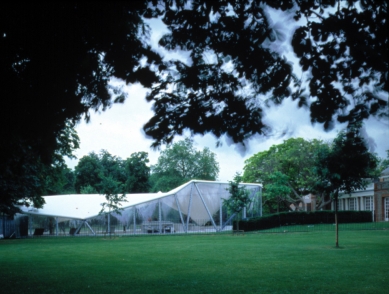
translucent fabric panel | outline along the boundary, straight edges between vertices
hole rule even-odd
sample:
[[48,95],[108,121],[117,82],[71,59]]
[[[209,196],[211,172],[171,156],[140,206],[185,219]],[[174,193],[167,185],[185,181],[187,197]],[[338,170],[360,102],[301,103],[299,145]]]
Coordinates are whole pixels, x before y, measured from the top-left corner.
[[127,208],[120,211],[120,214],[115,213],[111,214],[119,221],[120,225],[127,227],[131,224],[133,223],[133,219],[134,211],[133,207],[129,207],[131,208]]
[[153,200],[153,201],[146,203],[137,205],[136,207],[137,213],[137,218],[139,222],[152,221],[156,221],[159,219],[158,200]]
[[195,183],[195,188],[196,186],[199,193],[199,196],[201,196],[205,203],[205,204],[212,216],[214,213],[220,210],[220,204],[222,200],[222,198],[229,198],[229,195],[224,186],[225,185],[219,184],[219,185],[204,183]]
[[193,189],[193,185],[188,185],[175,194],[178,200],[178,207],[176,202],[173,203],[172,207],[178,211],[179,209],[183,215],[187,216],[189,207],[191,194]]
[[191,219],[198,225],[202,226],[203,225],[210,221],[210,217],[201,198],[198,190],[194,187],[193,192],[192,202],[190,214]]
[[210,219],[196,189],[193,184],[191,184],[178,192],[176,194],[178,202],[178,207],[175,201],[173,205],[173,208],[181,211],[185,224],[190,223],[203,224],[209,221]]
[[161,206],[161,214],[162,220],[166,221],[170,221],[176,223],[180,223],[181,221],[175,198],[175,195],[170,195],[172,196],[165,197],[160,200]]

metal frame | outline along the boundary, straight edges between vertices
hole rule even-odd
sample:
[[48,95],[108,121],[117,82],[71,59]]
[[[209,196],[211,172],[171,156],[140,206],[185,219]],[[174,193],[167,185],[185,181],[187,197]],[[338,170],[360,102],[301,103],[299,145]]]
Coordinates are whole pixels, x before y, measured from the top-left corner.
[[186,228],[184,228],[186,233],[187,233],[189,229],[189,225],[190,215],[192,203],[193,195],[193,185],[191,185],[190,199],[189,200],[188,211],[186,224]]
[[[120,219],[121,222],[131,223],[131,218],[133,222],[133,233],[137,235],[137,214],[141,219],[145,218],[142,211],[138,209],[139,205],[148,204],[158,205],[158,211],[154,212],[158,214],[158,224],[156,224],[159,232],[162,234],[164,218],[169,216],[164,214],[165,204],[166,197],[175,197],[169,199],[166,205],[176,210],[174,223],[181,223],[182,228],[176,228],[177,233],[179,231],[186,233],[190,233],[192,215],[196,216],[194,220],[202,229],[209,229],[213,231],[221,231],[225,229],[226,225],[230,223],[235,214],[227,216],[223,212],[223,199],[228,197],[229,194],[226,189],[229,183],[220,182],[200,181],[192,181],[171,191],[153,199],[142,202],[138,202],[124,208],[128,213],[128,219]],[[94,231],[88,221],[96,218],[98,216],[93,216],[85,218],[76,217],[74,218],[64,215],[43,214],[38,214],[39,210],[34,210],[32,214],[25,213],[29,215],[29,221],[28,228],[31,235],[32,227],[32,223],[35,215],[48,216],[55,218],[55,235],[59,236],[62,229],[61,223],[63,218],[67,218],[78,222],[76,226],[76,233],[79,233],[83,225],[87,226],[94,236],[100,231]],[[261,213],[262,204],[260,195],[261,189],[260,185],[256,184],[245,184],[241,183],[251,190],[252,204],[242,211],[243,218],[245,214],[250,217]],[[110,233],[111,229],[110,225],[111,221],[109,211],[108,214],[108,227],[107,232]],[[201,209],[201,214],[197,215],[195,208]],[[209,188],[211,192],[212,198],[209,198],[207,192]],[[210,222],[212,226],[206,226],[205,222]],[[250,208],[255,210],[252,215]],[[216,222],[218,216],[219,226]],[[177,211],[179,216],[179,221],[177,218]],[[199,217],[205,220],[197,220]],[[228,218],[225,223],[223,219]],[[198,194],[198,199],[194,198]],[[186,207],[182,206],[184,202]],[[133,212],[132,218],[130,213]],[[209,201],[213,201],[211,205]]]
[[[97,235],[96,234],[92,228],[87,221],[88,220],[81,220],[81,221],[80,225],[76,228],[75,234],[74,232],[75,235],[79,233],[80,230],[84,224],[90,229],[93,234],[93,235]],[[108,228],[108,233],[110,233],[110,231]]]
[[178,200],[177,194],[174,194],[174,196],[176,203],[180,218],[182,224],[184,229],[185,229],[185,224],[182,214],[179,201]]

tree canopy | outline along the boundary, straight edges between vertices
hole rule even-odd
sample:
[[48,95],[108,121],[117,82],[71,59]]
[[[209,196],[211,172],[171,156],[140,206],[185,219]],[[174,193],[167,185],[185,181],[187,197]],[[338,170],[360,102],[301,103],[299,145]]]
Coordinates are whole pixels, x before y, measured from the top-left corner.
[[268,150],[256,154],[245,161],[243,180],[247,182],[258,182],[263,183],[263,194],[264,206],[268,208],[272,213],[277,205],[277,210],[290,210],[292,203],[297,210],[305,195],[311,193],[316,195],[316,208],[320,209],[337,197],[339,191],[350,193],[355,190],[365,188],[368,178],[376,178],[380,172],[377,168],[378,158],[373,154],[369,152],[366,143],[360,134],[359,127],[350,127],[345,131],[340,132],[333,142],[325,143],[318,140],[307,141],[301,138],[293,138],[286,140],[281,144],[274,145]]
[[68,182],[66,177],[71,176],[65,163],[64,156],[74,158],[73,151],[79,147],[79,139],[77,134],[74,130],[72,124],[66,123],[64,129],[59,132],[56,142],[57,146],[53,154],[50,162],[46,163],[41,157],[37,157],[32,147],[28,145],[24,145],[21,138],[6,142],[0,139],[0,211],[4,213],[12,215],[19,211],[16,205],[22,205],[40,207],[44,204],[44,199],[40,196],[55,193],[62,193],[68,183],[69,192],[73,190],[72,184],[72,179]]
[[[78,193],[90,193],[115,194],[127,192],[130,193],[144,193],[149,192],[149,177],[150,169],[146,164],[149,162],[147,152],[138,152],[131,154],[130,158],[123,160],[119,157],[111,155],[107,150],[102,150],[99,154],[92,152],[88,155],[81,158],[75,168],[75,188]],[[116,187],[114,190],[112,187]]]
[[[45,4],[12,2],[0,5],[0,74],[2,79],[0,117],[0,182],[1,210],[5,211],[17,204],[18,200],[35,198],[39,207],[41,177],[38,165],[50,166],[63,145],[60,138],[68,123],[72,125],[83,117],[88,119],[90,111],[106,110],[114,102],[123,102],[127,95],[108,83],[113,76],[130,83],[139,82],[150,89],[147,99],[153,102],[155,115],[144,126],[145,133],[154,139],[154,146],[172,142],[174,136],[188,130],[195,134],[213,133],[217,138],[227,134],[234,142],[242,142],[254,134],[266,134],[270,127],[264,123],[262,114],[267,102],[280,103],[287,98],[297,99],[300,106],[309,106],[312,122],[324,123],[325,129],[330,129],[335,121],[354,122],[375,115],[380,116],[387,107],[388,87],[387,1],[357,0],[338,1],[334,0],[308,1],[293,0],[273,1],[232,0],[228,1],[145,0],[141,1],[103,3],[67,2]],[[271,9],[283,11],[296,20],[297,28],[292,36],[291,43],[304,76],[298,75],[290,62],[276,48],[284,33],[275,27]],[[150,30],[144,19],[160,17],[170,30],[158,43],[168,50],[184,50],[190,55],[187,62],[162,58],[161,53],[153,51],[148,40]],[[297,20],[306,19],[302,26]]]
[[68,123],[72,126],[84,116],[88,119],[90,111],[108,108],[115,101],[122,102],[126,95],[119,90],[108,85],[109,80],[113,75],[130,83],[139,81],[147,86],[151,85],[149,70],[138,66],[142,56],[147,56],[149,61],[157,57],[141,39],[148,32],[141,17],[147,10],[147,1],[133,1],[129,3],[86,3],[70,2],[43,4],[14,2],[0,5],[0,67],[2,104],[0,108],[0,184],[1,210],[12,214],[15,210],[15,205],[24,203],[28,200],[32,200],[37,208],[43,204],[43,177],[42,168],[51,166],[55,161],[55,154],[72,155],[62,148],[74,145],[61,140],[62,134],[67,128]]
[[[300,106],[309,106],[312,122],[323,123],[326,130],[331,129],[336,121],[353,123],[374,115],[387,115],[388,85],[388,56],[387,3],[383,1],[356,0],[340,1],[333,0],[307,1],[292,0],[278,1],[267,0],[261,1],[242,0],[222,1],[165,1],[163,20],[171,32],[162,37],[159,44],[169,50],[185,50],[191,55],[188,62],[173,60],[166,63],[167,68],[158,75],[159,82],[146,98],[155,102],[155,115],[145,126],[145,132],[155,138],[155,144],[170,142],[176,134],[181,134],[187,128],[194,133],[203,134],[211,132],[218,137],[225,134],[235,142],[240,142],[255,134],[266,134],[268,129],[262,119],[262,112],[268,102],[279,104],[286,98],[298,99]],[[272,8],[287,13],[292,21],[289,25],[297,27],[290,40],[303,76],[279,50],[280,42],[290,37],[277,26],[277,16],[271,13]]]
[[359,124],[350,126],[347,130],[340,132],[331,145],[326,148],[319,149],[318,158],[315,169],[318,179],[315,189],[318,191],[323,191],[331,196],[335,203],[336,244],[336,248],[339,246],[338,239],[338,221],[337,217],[339,192],[350,193],[356,190],[365,189],[368,183],[368,178],[376,178],[379,173],[377,169],[378,162],[378,158],[369,152],[365,142],[360,133]]
[[156,165],[152,166],[151,183],[152,181],[152,191],[156,192],[161,191],[166,192],[192,179],[205,180],[216,180],[219,172],[219,166],[216,159],[216,155],[207,148],[205,148],[201,151],[195,149],[193,145],[193,141],[187,138],[187,139],[178,142],[167,146],[167,148],[161,152]]
[[318,191],[325,191],[331,195],[336,201],[340,190],[344,193],[350,193],[359,189],[364,189],[367,185],[369,179],[378,177],[379,171],[377,168],[379,160],[375,155],[369,152],[365,142],[361,136],[357,127],[351,127],[346,130],[339,133],[332,143],[328,148],[323,148],[319,150],[315,169],[315,173],[319,176],[315,188]]
[[131,154],[130,158],[127,158],[124,163],[126,171],[127,177],[125,184],[127,191],[131,193],[142,193],[149,192],[150,186],[149,182],[150,172],[150,168],[147,164],[149,163],[148,154],[147,152],[138,152]]
[[[245,161],[243,180],[246,182],[256,182],[263,183],[264,187],[263,195],[264,205],[271,211],[280,210],[289,210],[292,203],[298,210],[299,205],[303,200],[304,196],[314,191],[318,178],[315,172],[315,168],[317,161],[317,154],[321,148],[326,148],[327,145],[321,141],[317,140],[308,141],[301,138],[291,138],[278,145],[274,145],[267,150],[256,154]],[[325,195],[319,195],[318,201],[319,207],[326,203]]]

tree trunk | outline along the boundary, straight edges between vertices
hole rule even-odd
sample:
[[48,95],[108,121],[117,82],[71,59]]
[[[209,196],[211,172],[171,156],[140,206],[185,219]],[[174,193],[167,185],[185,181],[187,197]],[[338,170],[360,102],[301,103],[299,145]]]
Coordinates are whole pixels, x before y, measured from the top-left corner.
[[335,224],[336,228],[335,226],[336,232],[336,245],[337,249],[339,247],[338,236],[338,190],[336,190],[335,195]]
[[110,222],[110,211],[108,214],[108,219],[107,224],[108,222],[108,226],[107,230],[110,237],[111,238]]
[[240,216],[239,218],[240,210],[237,214],[237,230],[239,233],[239,222]]

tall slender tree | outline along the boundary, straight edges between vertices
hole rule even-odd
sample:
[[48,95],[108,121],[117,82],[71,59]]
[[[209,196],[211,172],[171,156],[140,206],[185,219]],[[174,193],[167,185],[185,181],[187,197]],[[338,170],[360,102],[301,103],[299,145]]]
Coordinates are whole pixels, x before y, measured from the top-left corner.
[[316,172],[319,178],[315,189],[325,191],[332,196],[335,206],[335,213],[336,235],[335,245],[339,248],[338,209],[338,202],[339,192],[350,193],[356,190],[365,188],[368,183],[367,179],[375,177],[378,160],[373,154],[369,152],[366,144],[360,134],[360,125],[352,125],[347,130],[340,132],[328,149],[320,149],[318,155],[318,160],[316,168]]
[[228,190],[231,196],[227,199],[224,199],[223,203],[230,212],[236,215],[237,223],[236,221],[237,227],[238,232],[239,230],[240,212],[249,204],[251,200],[249,196],[249,191],[244,187],[239,185],[242,180],[241,174],[235,174],[233,181],[230,181]]

